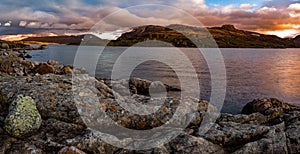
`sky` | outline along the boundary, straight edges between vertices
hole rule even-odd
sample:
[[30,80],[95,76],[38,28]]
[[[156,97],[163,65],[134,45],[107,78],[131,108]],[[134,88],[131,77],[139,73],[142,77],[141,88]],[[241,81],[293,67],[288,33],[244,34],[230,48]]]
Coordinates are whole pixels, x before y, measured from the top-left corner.
[[[102,38],[113,39],[119,35],[131,26],[136,25],[135,23],[146,24],[167,25],[176,23],[188,25],[191,23],[187,20],[187,16],[192,16],[199,21],[206,27],[220,26],[224,24],[231,24],[240,29],[275,35],[282,37],[294,37],[300,34],[300,0],[199,0],[154,0],[150,1],[140,0],[38,0],[1,0],[0,5],[0,39],[11,40],[16,40],[31,36],[42,36],[73,35],[84,34],[91,31],[96,24],[100,25],[99,31],[94,32],[99,33]],[[156,4],[161,6],[155,7],[151,7],[145,4]],[[181,10],[186,12],[182,14]],[[133,6],[140,5],[137,7]]]

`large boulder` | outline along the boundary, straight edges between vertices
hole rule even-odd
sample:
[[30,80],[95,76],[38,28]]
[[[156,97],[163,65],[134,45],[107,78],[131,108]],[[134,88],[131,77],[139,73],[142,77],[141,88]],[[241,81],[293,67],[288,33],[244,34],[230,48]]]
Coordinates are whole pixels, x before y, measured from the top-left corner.
[[12,136],[20,138],[31,134],[37,130],[38,130],[41,125],[42,120],[40,115],[36,107],[36,104],[32,98],[27,96],[28,97],[22,97],[24,96],[19,95],[16,100],[12,102],[9,108],[9,113],[6,118],[5,120],[5,124],[4,129]]
[[40,63],[37,67],[36,65],[35,72],[40,74],[42,74],[40,75],[51,73],[55,73],[56,71],[54,67],[46,63]]
[[279,118],[281,117],[286,113],[293,111],[300,111],[300,107],[299,107],[286,103],[274,98],[264,98],[260,99],[256,99],[249,103],[244,106],[241,113],[244,114],[250,114],[258,112],[266,116],[268,122],[277,124],[282,122],[283,121]]
[[[265,154],[271,154],[276,153],[285,154],[289,153],[288,151],[286,133],[285,135],[284,129],[284,125],[282,122],[281,124],[270,127],[270,129],[267,134],[266,134],[263,136],[258,140],[254,140],[244,145],[233,153],[236,154],[252,154],[256,153]],[[297,151],[296,151],[291,152],[290,150],[290,153],[297,153]],[[295,148],[297,147],[296,145]]]

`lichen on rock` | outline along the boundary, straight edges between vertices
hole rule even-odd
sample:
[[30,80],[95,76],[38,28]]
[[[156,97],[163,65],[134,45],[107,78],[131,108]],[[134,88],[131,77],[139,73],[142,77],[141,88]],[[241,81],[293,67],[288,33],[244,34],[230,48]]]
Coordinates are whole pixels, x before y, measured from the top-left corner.
[[11,135],[15,137],[20,138],[27,136],[31,134],[35,131],[38,130],[41,125],[42,121],[41,116],[38,111],[36,105],[36,104],[32,98],[28,96],[23,97],[22,95],[19,95],[12,103],[9,107],[9,113],[6,118],[4,122],[5,124],[4,129]]

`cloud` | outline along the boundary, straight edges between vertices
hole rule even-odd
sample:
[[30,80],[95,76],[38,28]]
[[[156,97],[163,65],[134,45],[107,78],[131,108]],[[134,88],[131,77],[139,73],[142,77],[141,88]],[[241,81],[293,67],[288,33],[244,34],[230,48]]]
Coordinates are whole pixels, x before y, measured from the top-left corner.
[[5,28],[6,27],[10,27],[12,23],[12,21],[8,21],[4,23]]
[[290,11],[289,14],[291,17],[299,17],[300,15],[300,3],[293,3],[295,4],[290,4],[287,9]]
[[[153,7],[147,6],[148,1],[117,0],[113,1],[109,0],[91,0],[87,1],[81,0],[64,1],[56,0],[40,0],[39,2],[32,0],[25,0],[16,2],[9,0],[2,0],[0,6],[0,22],[2,25],[0,28],[0,35],[23,34],[48,34],[42,32],[51,32],[57,34],[83,32],[87,31],[102,19],[100,32],[106,31],[110,33],[117,30],[121,30],[131,26],[147,24],[151,23],[161,25],[166,25],[174,23],[183,24],[194,24],[185,17],[187,16],[184,12],[176,11],[178,9],[163,9],[167,7]],[[248,3],[237,5],[228,5],[224,6],[218,5],[209,7],[204,0],[153,0],[151,3],[173,7],[184,10],[192,15],[205,25],[209,27],[214,26],[219,26],[223,24],[233,24],[238,28],[265,33],[286,32],[293,36],[299,31],[300,19],[300,3],[293,0],[276,0],[266,1],[260,5]],[[145,5],[144,9],[123,9],[133,5]],[[119,10],[119,13],[109,18],[106,16]],[[44,5],[35,5],[37,3]]]
[[241,4],[239,8],[242,9],[247,9],[245,10],[250,9],[251,9],[257,6],[255,4],[251,5],[253,4]]
[[19,24],[20,27],[25,27],[27,25],[27,21],[20,21]]

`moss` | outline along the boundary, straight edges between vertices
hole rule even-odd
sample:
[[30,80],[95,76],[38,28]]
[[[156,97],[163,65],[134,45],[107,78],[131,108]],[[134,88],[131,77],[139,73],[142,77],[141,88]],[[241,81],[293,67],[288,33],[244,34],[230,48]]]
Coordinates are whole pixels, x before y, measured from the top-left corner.
[[19,138],[30,135],[40,127],[42,120],[40,115],[36,107],[36,104],[32,98],[27,96],[25,97],[19,95],[15,101],[10,105],[9,109],[9,113],[5,120],[5,124],[4,129],[11,135]]

